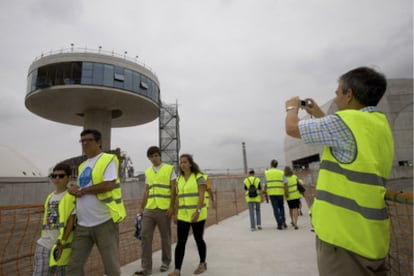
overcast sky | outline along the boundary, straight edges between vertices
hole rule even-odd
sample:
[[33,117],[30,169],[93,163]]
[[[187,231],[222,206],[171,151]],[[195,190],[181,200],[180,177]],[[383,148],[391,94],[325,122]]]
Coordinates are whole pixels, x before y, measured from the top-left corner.
[[[235,169],[243,167],[241,143],[246,142],[249,167],[266,167],[274,157],[284,163],[284,101],[292,96],[311,97],[321,104],[333,98],[339,75],[358,66],[372,66],[385,73],[388,78],[413,78],[413,11],[412,0],[399,0],[319,1],[235,0],[181,1],[136,0],[124,1],[90,0],[86,1],[26,0],[24,1],[0,1],[0,31],[1,39],[0,64],[0,143],[11,147],[26,156],[44,173],[58,161],[80,154],[79,135],[81,128],[48,121],[28,111],[24,105],[27,71],[34,58],[44,52],[66,48],[72,43],[77,47],[99,48],[122,53],[126,50],[131,57],[138,55],[140,60],[152,67],[160,80],[162,100],[167,103],[179,102],[181,153],[191,153],[203,169]],[[112,148],[119,147],[131,157],[136,171],[143,171],[149,164],[146,155],[147,146],[158,144],[158,119],[145,125],[112,129]]]

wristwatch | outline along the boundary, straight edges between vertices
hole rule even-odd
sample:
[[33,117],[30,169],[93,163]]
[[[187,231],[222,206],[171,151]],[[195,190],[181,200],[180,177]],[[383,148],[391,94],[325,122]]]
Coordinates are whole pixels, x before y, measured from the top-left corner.
[[197,214],[198,213],[201,213],[201,209],[196,209]]

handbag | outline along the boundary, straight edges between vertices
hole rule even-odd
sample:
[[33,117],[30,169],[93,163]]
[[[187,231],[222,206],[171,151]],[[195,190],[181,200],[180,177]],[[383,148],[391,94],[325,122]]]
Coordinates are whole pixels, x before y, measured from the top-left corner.
[[299,192],[303,195],[304,194],[306,190],[303,185],[298,181],[300,180],[297,180],[297,188]]

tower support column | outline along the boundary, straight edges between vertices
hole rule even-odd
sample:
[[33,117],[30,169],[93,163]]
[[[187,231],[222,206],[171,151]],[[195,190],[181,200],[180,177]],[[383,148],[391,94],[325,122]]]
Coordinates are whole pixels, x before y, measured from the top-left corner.
[[84,129],[95,129],[101,132],[102,136],[102,151],[109,151],[111,143],[111,130],[112,112],[105,110],[89,110],[84,112]]

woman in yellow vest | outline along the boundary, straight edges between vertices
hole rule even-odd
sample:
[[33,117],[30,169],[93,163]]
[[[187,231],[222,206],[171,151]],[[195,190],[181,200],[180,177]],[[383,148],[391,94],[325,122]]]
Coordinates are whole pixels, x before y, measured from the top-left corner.
[[168,276],[179,276],[185,252],[185,248],[190,228],[192,228],[194,238],[196,242],[200,259],[200,264],[193,274],[200,274],[207,270],[206,257],[206,245],[203,236],[205,223],[207,216],[207,210],[205,202],[206,183],[205,179],[200,171],[199,167],[194,161],[191,155],[187,154],[180,155],[180,174],[177,180],[177,187],[178,203],[177,207],[178,211],[177,218],[177,244],[175,250],[175,270]]
[[284,174],[287,180],[287,184],[288,190],[286,197],[289,208],[289,212],[291,220],[291,224],[293,225],[295,230],[299,229],[298,228],[297,223],[300,204],[300,199],[301,195],[298,189],[297,184],[299,182],[299,178],[295,175],[293,173],[292,169],[288,166],[286,166],[284,170]]

